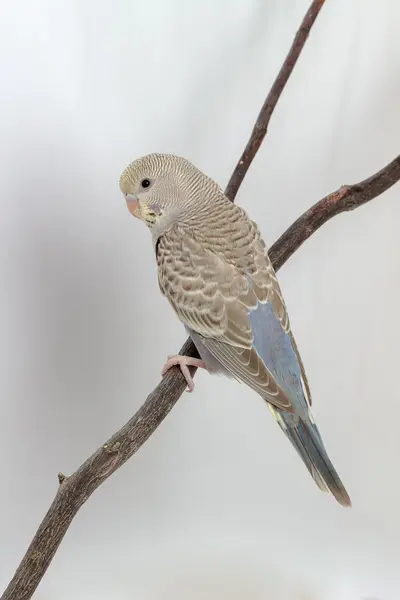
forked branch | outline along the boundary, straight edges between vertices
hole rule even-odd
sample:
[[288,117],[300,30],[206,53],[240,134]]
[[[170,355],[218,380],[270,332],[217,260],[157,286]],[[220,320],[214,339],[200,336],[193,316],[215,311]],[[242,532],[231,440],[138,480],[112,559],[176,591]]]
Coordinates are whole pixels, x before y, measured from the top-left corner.
[[[172,367],[133,417],[69,477],[59,474],[59,486],[56,496],[32,541],[13,578],[0,600],[30,600],[45,573],[76,513],[98,487],[140,448],[168,414],[183,393],[186,383],[179,369]],[[381,194],[400,179],[400,156],[374,175],[359,184],[343,187],[319,201],[301,216],[279,239],[270,249],[270,256],[276,270],[324,223],[339,213],[356,208]],[[325,0],[314,0],[309,8],[283,66],[266,100],[245,150],[231,178],[226,191],[232,201],[266,133],[268,124],[277,102],[298,58],[314,22]],[[180,354],[198,356],[193,344],[189,338],[181,349]]]

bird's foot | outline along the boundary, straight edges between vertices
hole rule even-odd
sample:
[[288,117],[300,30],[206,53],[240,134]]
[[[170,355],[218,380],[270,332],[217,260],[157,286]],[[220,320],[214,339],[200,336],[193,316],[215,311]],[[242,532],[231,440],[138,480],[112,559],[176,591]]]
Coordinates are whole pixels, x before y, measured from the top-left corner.
[[188,367],[193,366],[200,368],[207,369],[203,361],[199,359],[192,357],[180,355],[170,355],[162,370],[162,376],[164,376],[171,367],[177,365],[180,369],[187,383],[188,387],[186,391],[191,392],[194,390],[195,386],[193,379],[191,375]]

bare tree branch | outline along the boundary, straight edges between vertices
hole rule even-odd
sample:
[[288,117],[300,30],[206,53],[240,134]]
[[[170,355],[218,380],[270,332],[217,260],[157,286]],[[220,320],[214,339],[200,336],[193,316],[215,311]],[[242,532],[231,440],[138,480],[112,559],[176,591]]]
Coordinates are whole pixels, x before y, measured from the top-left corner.
[[242,155],[239,160],[226,188],[225,193],[230,200],[234,200],[242,182],[265,137],[272,114],[296,64],[306,42],[312,27],[319,13],[326,0],[314,0],[311,4],[303,20],[297,33],[287,56],[262,107],[248,142]]
[[[98,487],[139,449],[165,418],[183,393],[186,383],[179,369],[175,367],[170,370],[132,418],[69,477],[59,473],[59,486],[56,496],[32,541],[13,578],[0,600],[30,600],[45,573],[76,513]],[[274,266],[277,271],[299,247],[324,223],[339,213],[358,207],[384,192],[400,179],[400,156],[383,169],[368,179],[356,185],[345,186],[321,200],[302,215],[279,239],[269,251]],[[262,142],[273,110],[305,42],[310,29],[324,2],[320,0],[313,2],[303,22],[288,56],[258,118],[251,137],[228,185],[226,193],[233,200],[250,164]],[[179,353],[198,357],[194,343],[189,338]],[[192,374],[197,370],[191,367]]]
[[270,248],[268,252],[275,269],[278,270],[306,240],[324,224],[333,217],[343,212],[350,211],[363,205],[387,190],[400,180],[400,154],[390,163],[373,175],[357,184],[349,185],[344,185],[334,192],[326,196],[315,204],[298,218]]

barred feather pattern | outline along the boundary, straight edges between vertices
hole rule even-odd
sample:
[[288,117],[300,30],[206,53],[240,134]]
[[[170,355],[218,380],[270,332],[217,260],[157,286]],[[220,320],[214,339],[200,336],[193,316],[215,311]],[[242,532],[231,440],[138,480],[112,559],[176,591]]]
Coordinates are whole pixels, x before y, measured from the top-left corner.
[[270,303],[284,331],[290,332],[289,319],[276,277],[267,253],[266,247],[256,224],[248,218],[244,210],[230,202],[220,193],[203,215],[197,214],[195,220],[176,223],[160,238],[157,248],[157,259],[160,288],[172,305],[181,320],[201,337],[204,344],[232,374],[251,387],[274,406],[291,411],[292,405],[291,400],[271,375],[253,344],[254,339],[248,314],[250,309],[255,309],[258,303]]
[[[240,207],[230,202],[216,183],[183,158],[159,154],[141,158],[130,165],[121,176],[120,187],[125,195],[130,194],[139,204],[137,214],[151,230],[157,261],[159,286],[191,336],[204,362],[210,371],[223,372],[246,384],[266,400],[275,419],[296,450],[320,489],[330,491],[341,505],[351,506],[350,499],[328,456],[311,412],[311,394],[303,364],[291,330],[287,311],[276,276],[258,227]],[[148,177],[149,189],[143,190],[139,182]]]

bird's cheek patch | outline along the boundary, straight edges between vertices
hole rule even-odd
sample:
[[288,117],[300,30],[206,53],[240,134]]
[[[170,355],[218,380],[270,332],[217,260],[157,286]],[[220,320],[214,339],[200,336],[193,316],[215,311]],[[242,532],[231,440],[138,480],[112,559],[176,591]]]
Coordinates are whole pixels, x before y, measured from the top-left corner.
[[149,209],[155,213],[157,215],[161,215],[162,213],[162,209],[160,205],[155,203],[150,203],[149,205]]

